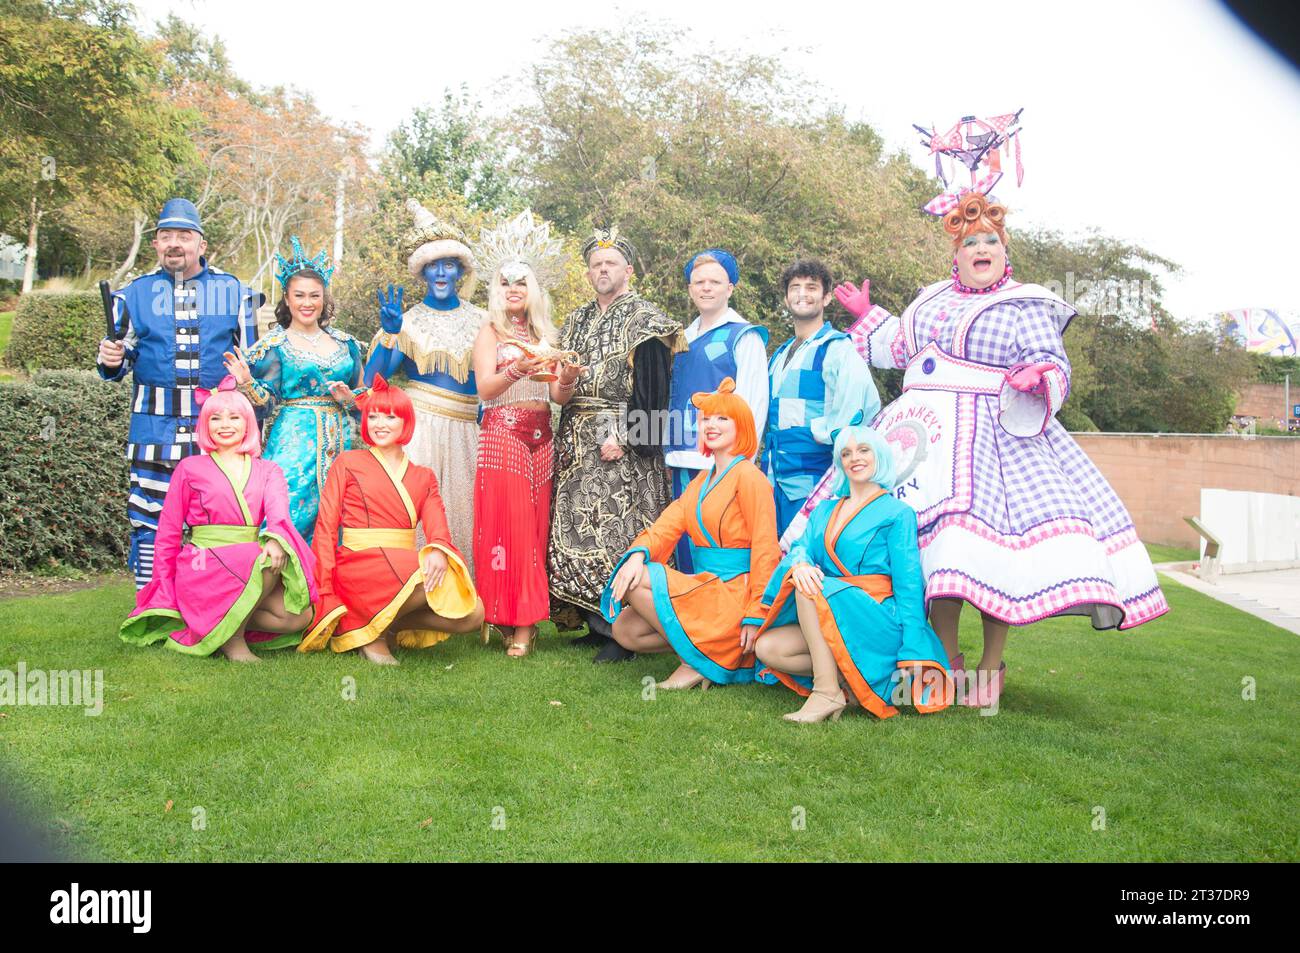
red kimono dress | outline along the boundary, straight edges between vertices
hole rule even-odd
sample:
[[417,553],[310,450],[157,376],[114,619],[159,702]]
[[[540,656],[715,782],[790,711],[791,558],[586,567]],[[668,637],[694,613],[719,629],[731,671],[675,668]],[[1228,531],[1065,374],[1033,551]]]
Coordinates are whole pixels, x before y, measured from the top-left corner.
[[[370,643],[383,634],[412,593],[423,585],[422,559],[435,548],[446,556],[449,566],[441,586],[425,594],[430,609],[444,618],[462,618],[473,613],[478,599],[467,567],[451,539],[434,471],[403,458],[400,466],[390,469],[375,449],[351,449],[339,455],[330,470],[323,490],[312,546],[316,558],[321,605],[317,608],[316,621],[299,646],[299,651],[317,651],[328,645],[338,653]],[[422,629],[397,632],[398,645],[417,648],[431,646],[449,637],[449,633]],[[416,525],[422,526],[427,545],[416,549]]]
[[[613,578],[631,553],[640,552],[645,556],[656,612],[675,654],[712,682],[726,684],[754,681],[755,655],[741,651],[740,630],[744,624],[760,625],[765,617],[762,595],[781,558],[777,534],[775,502],[770,482],[750,460],[737,456],[719,476],[713,467],[696,474],[681,495],[639,536],[615,566],[602,595],[602,611],[611,623],[623,606],[612,599]],[[695,573],[685,574],[665,565],[683,534],[689,536]]]

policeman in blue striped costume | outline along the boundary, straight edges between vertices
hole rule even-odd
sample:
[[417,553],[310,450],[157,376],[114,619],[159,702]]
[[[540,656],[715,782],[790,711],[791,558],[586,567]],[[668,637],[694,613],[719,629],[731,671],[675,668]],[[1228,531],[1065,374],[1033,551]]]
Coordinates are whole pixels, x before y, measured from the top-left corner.
[[142,276],[112,294],[113,314],[119,340],[104,339],[99,346],[98,371],[105,380],[118,381],[133,373],[132,413],[126,453],[130,462],[128,512],[131,531],[129,562],[138,589],[147,584],[152,574],[154,540],[159,516],[174,467],[181,458],[201,452],[194,433],[199,409],[193,396],[197,387],[215,390],[226,373],[223,353],[252,345],[258,336],[256,312],[265,299],[236,278],[209,266],[203,256],[207,247],[197,208],[185,198],[172,198],[163,205],[152,244],[158,256],[159,270]]
[[879,395],[867,363],[861,358],[848,335],[835,329],[825,318],[824,311],[832,299],[833,287],[830,272],[820,260],[798,260],[781,275],[788,309],[794,320],[794,335],[777,349],[767,367],[772,381],[763,469],[774,484],[779,534],[783,534],[831,463],[833,432],[847,425],[859,410],[867,422],[872,421],[880,409]]

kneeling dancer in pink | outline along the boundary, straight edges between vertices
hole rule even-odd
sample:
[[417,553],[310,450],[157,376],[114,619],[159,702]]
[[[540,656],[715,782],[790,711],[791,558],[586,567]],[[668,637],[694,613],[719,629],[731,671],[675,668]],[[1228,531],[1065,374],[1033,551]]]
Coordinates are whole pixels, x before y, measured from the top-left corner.
[[238,390],[233,377],[226,376],[215,394],[198,393],[201,404],[196,437],[204,453],[182,459],[175,469],[160,516],[151,582],[137,594],[137,606],[119,630],[123,641],[144,645],[165,639],[171,650],[204,657],[218,650],[234,661],[257,661],[249,647],[278,648],[296,645],[312,618],[316,594],[314,556],[290,520],[287,482],[278,465],[260,458],[260,438],[252,406]]

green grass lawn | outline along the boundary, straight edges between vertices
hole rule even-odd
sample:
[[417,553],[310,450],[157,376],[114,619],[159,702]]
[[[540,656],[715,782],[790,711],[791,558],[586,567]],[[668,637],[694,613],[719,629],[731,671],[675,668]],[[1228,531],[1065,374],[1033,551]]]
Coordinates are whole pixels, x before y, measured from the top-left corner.
[[[89,592],[0,602],[0,668],[103,669],[106,707],[98,718],[67,707],[13,707],[0,711],[0,758],[56,843],[79,857],[200,861],[509,859],[654,860],[1300,860],[1296,728],[1300,723],[1300,643],[1294,635],[1166,581],[1172,614],[1131,634],[1093,633],[1082,620],[1053,620],[1011,635],[1007,692],[995,717],[968,708],[879,722],[855,712],[834,724],[797,726],[779,720],[798,700],[783,688],[758,685],[643,697],[642,678],[667,675],[674,661],[663,656],[603,667],[551,635],[531,658],[514,661],[466,636],[405,658],[401,668],[377,669],[353,655],[267,653],[267,662],[251,668],[123,645],[113,633],[134,599],[128,582]],[[975,616],[966,613],[962,647],[978,648]],[[1257,700],[1242,700],[1245,677],[1257,679]],[[355,679],[355,701],[342,697],[346,679]],[[195,831],[195,808],[203,810],[206,827]]]
[[1158,544],[1146,543],[1144,544],[1153,563],[1196,561],[1200,558],[1199,549],[1186,547],[1177,547]]

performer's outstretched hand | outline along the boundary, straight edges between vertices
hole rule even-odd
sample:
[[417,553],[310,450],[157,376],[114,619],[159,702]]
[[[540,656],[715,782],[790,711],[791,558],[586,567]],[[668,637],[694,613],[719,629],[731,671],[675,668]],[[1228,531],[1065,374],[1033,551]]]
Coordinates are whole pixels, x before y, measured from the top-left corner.
[[869,312],[872,306],[869,295],[869,280],[864,280],[860,289],[851,282],[845,282],[837,286],[834,290],[835,297],[846,310],[855,317],[860,318]]
[[240,348],[235,344],[233,353],[229,351],[223,353],[223,362],[227,373],[233,376],[238,384],[248,384],[252,379],[251,370]]
[[404,287],[398,287],[394,295],[394,287],[391,283],[388,287],[386,298],[382,289],[376,292],[380,310],[380,322],[384,331],[394,334],[400,333],[402,326]]
[[1041,395],[1046,393],[1045,373],[1055,368],[1055,365],[1049,362],[1040,362],[1034,364],[1020,365],[1008,369],[1006,376],[1009,386],[1016,390],[1021,392]]
[[329,384],[328,388],[332,397],[339,403],[345,407],[351,407],[356,401],[352,390],[347,384],[340,381],[334,381]]
[[426,592],[432,592],[442,583],[448,568],[448,562],[445,554],[439,550],[433,548],[424,559],[422,567],[424,578],[424,587]]
[[645,572],[645,564],[644,555],[639,552],[629,557],[620,568],[613,581],[612,593],[616,602],[621,602],[629,589],[639,584]]
[[800,563],[794,567],[791,573],[795,589],[806,597],[811,598],[822,592],[824,573],[816,566],[805,563]]

